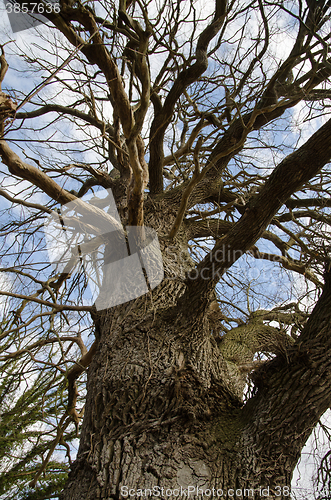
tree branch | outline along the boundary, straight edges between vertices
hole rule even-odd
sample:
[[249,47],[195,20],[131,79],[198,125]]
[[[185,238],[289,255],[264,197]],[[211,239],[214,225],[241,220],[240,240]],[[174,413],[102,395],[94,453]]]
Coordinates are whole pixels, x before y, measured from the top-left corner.
[[71,416],[77,426],[80,419],[78,413],[77,415],[76,406],[78,394],[76,382],[77,378],[83,373],[90,364],[96,351],[98,343],[94,341],[88,352],[84,354],[81,358],[70,370],[67,374],[68,386],[68,399],[67,414]]
[[189,197],[197,183],[202,179],[205,172],[204,168],[200,173],[199,159],[198,157],[203,140],[201,136],[197,142],[194,152],[194,163],[195,167],[194,172],[192,178],[183,193],[181,203],[175,220],[173,225],[167,238],[171,240],[175,237],[177,233],[184,218],[188,202]]
[[[91,34],[93,51],[88,51],[89,61],[98,66],[105,76],[112,98],[112,102],[120,119],[124,135],[127,141],[130,163],[133,173],[133,178],[128,191],[129,225],[143,225],[143,211],[144,193],[148,180],[148,170],[142,152],[144,148],[140,134],[149,103],[150,89],[149,72],[145,58],[148,45],[148,33],[144,32],[138,23],[134,20],[134,28],[139,34],[143,55],[139,57],[141,73],[143,77],[143,89],[144,95],[140,101],[140,108],[135,115],[131,107],[129,99],[125,91],[122,78],[117,66],[102,39],[94,15],[90,10],[79,4],[77,8],[71,9],[65,9],[68,19],[80,22]],[[59,16],[50,15],[50,19],[67,37],[71,41],[71,36],[67,29],[63,29],[63,23]],[[82,47],[83,54],[86,47]],[[129,22],[127,14],[125,13],[126,18]]]
[[15,118],[18,119],[23,119],[21,120],[42,116],[48,113],[55,112],[62,114],[66,114],[80,119],[96,127],[103,133],[105,129],[114,138],[114,130],[112,126],[108,124],[107,125],[101,120],[95,117],[81,111],[76,108],[73,108],[69,106],[64,106],[56,104],[47,104],[42,106],[35,110],[27,112],[20,112],[16,113]]
[[[293,193],[319,172],[324,165],[331,160],[331,144],[329,140],[331,132],[331,120],[329,120],[301,147],[282,161],[269,177],[260,192],[246,209],[244,214],[227,235],[220,239],[211,251],[197,267],[197,279],[188,280],[188,289],[186,293],[187,299],[191,302],[195,293],[197,297],[206,296],[215,285],[225,271],[248,250],[252,247],[261,236],[279,209]],[[225,253],[228,258],[219,260],[218,256],[220,252],[224,253],[224,248],[228,249]]]
[[[251,439],[260,451],[258,455],[258,470],[261,463],[272,463],[277,457],[282,456],[286,457],[287,465],[292,470],[300,455],[302,448],[311,432],[324,412],[331,406],[331,359],[329,355],[331,347],[331,279],[329,265],[327,261],[323,291],[301,334],[293,346],[289,347],[284,354],[265,364],[253,374],[253,380],[258,389],[257,394],[249,401],[244,410],[247,420],[247,425],[243,435],[248,447]],[[273,446],[270,447],[270,435],[273,435]],[[263,484],[263,478],[259,478]]]
[[43,212],[50,213],[48,214],[54,213],[54,211],[42,205],[31,203],[21,199],[15,198],[11,196],[4,190],[0,188],[0,196],[2,196],[8,200],[9,201],[15,204],[19,204],[26,207],[35,209]]
[[163,192],[163,173],[164,159],[163,144],[165,131],[169,124],[172,116],[175,105],[179,98],[187,87],[197,80],[206,70],[208,66],[207,49],[210,42],[222,27],[227,13],[227,0],[215,0],[215,14],[212,22],[201,34],[198,41],[196,49],[196,62],[191,66],[180,73],[175,81],[166,98],[161,111],[155,116],[151,126],[150,137],[150,157],[149,166],[150,188],[151,194],[157,194]]
[[320,207],[331,207],[331,199],[323,198],[305,198],[295,199],[291,198],[286,201],[285,205],[290,209],[303,207],[307,208],[311,206]]
[[270,261],[280,263],[283,268],[303,275],[317,286],[322,287],[323,285],[317,278],[314,273],[310,271],[307,265],[286,257],[268,253],[260,252],[257,247],[254,246],[247,252],[252,256],[257,259],[261,259]]
[[[6,141],[0,139],[0,155],[4,164],[7,166],[11,174],[28,181],[32,184],[38,187],[45,193],[56,201],[62,204],[66,204],[71,202],[75,202],[75,208],[81,213],[85,215],[90,214],[94,217],[99,217],[108,224],[122,232],[123,228],[115,219],[104,211],[95,206],[90,205],[59,186],[53,179],[36,167],[22,161],[18,155],[11,150]],[[98,233],[98,228],[95,227],[95,232]]]
[[92,311],[94,307],[90,306],[74,306],[59,304],[40,299],[34,296],[28,296],[11,292],[6,292],[8,291],[1,290],[0,295],[3,295],[15,298],[23,299],[23,300],[35,302],[45,306],[50,307],[54,309],[59,312],[60,311],[70,310],[73,311]]
[[27,180],[47,194],[53,199],[61,204],[65,204],[75,200],[75,196],[59,186],[56,182],[43,172],[34,166],[26,163],[21,160],[18,155],[11,150],[6,141],[0,139],[0,155],[4,164],[8,167],[10,173],[22,179]]

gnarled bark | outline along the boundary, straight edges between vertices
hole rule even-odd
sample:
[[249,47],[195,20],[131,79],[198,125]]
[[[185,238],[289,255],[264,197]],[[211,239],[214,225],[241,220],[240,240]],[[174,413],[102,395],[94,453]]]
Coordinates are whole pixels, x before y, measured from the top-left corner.
[[[88,373],[87,400],[78,456],[60,500],[126,498],[129,489],[139,496],[139,490],[151,491],[161,498],[176,498],[179,492],[201,498],[205,489],[234,498],[264,498],[288,498],[291,476],[303,446],[313,427],[331,402],[330,361],[326,351],[331,341],[330,330],[330,276],[328,272],[324,291],[301,336],[295,342],[276,329],[263,323],[266,312],[252,316],[251,322],[232,330],[217,342],[211,334],[209,306],[212,296],[206,301],[206,308],[178,304],[176,299],[183,294],[185,287],[182,280],[173,276],[177,271],[172,261],[164,282],[151,294],[95,316],[98,347]],[[246,375],[242,368],[243,361],[247,363],[259,350],[278,354],[274,360],[258,365],[255,374],[256,395],[243,405],[243,387]],[[165,263],[169,255],[164,249]]]

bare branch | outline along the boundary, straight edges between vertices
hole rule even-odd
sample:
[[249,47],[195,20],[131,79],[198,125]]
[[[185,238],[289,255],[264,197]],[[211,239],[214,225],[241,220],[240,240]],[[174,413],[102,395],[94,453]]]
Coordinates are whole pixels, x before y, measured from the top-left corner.
[[64,305],[47,301],[40,299],[35,296],[28,296],[11,292],[6,292],[8,291],[0,290],[0,295],[4,295],[10,297],[17,298],[38,303],[46,306],[56,310],[57,311],[67,311],[65,310],[72,311],[92,311],[94,307],[90,306],[76,306]]
[[222,27],[227,13],[227,0],[215,0],[215,14],[212,22],[201,34],[198,41],[196,49],[196,62],[191,66],[180,73],[173,85],[166,98],[162,109],[155,117],[151,126],[150,139],[150,158],[149,165],[150,187],[151,195],[163,192],[163,180],[162,173],[164,164],[163,141],[165,131],[170,122],[174,107],[179,98],[187,87],[199,78],[206,70],[208,66],[207,49],[210,42]]
[[181,224],[185,215],[189,197],[197,183],[204,177],[205,170],[200,171],[199,158],[198,159],[199,154],[203,141],[202,137],[199,137],[196,146],[194,150],[194,163],[195,167],[193,175],[190,181],[183,194],[181,202],[177,216],[168,236],[167,236],[171,241],[175,237],[179,230]]
[[[189,289],[200,295],[205,294],[220,278],[223,273],[258,240],[278,210],[295,191],[311,178],[318,173],[323,166],[331,160],[331,145],[328,139],[331,129],[331,120],[324,124],[304,145],[282,161],[269,177],[261,191],[252,202],[241,218],[229,233],[218,241],[211,252],[203,259],[197,267],[199,278],[189,282]],[[226,259],[218,259],[217,254],[225,248],[229,249]],[[188,300],[192,300],[188,292]],[[249,226],[250,230],[246,231]]]
[[31,203],[21,199],[15,198],[9,195],[4,189],[0,189],[0,196],[2,196],[12,203],[21,205],[29,208],[33,208],[40,211],[45,212],[50,214],[54,211],[42,205]]

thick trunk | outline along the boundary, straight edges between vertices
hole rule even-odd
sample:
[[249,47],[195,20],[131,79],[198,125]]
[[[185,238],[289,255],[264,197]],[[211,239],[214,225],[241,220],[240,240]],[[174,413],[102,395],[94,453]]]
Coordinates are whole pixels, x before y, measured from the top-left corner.
[[[331,321],[330,310],[331,285],[327,286],[298,342],[288,344],[257,316],[246,325],[231,330],[218,344],[211,333],[214,327],[210,306],[215,297],[205,289],[187,302],[185,274],[191,265],[188,254],[179,242],[166,249],[162,242],[165,278],[159,287],[132,302],[95,314],[97,349],[88,372],[87,397],[79,451],[61,500],[120,499],[128,496],[152,496],[163,498],[210,497],[246,499],[259,498],[288,499],[291,476],[305,441],[325,409],[330,405],[331,363],[324,349],[330,342]],[[241,400],[245,379],[242,367],[253,361],[254,353],[261,350],[277,353],[275,360],[262,366],[256,373],[256,394],[245,406]],[[322,323],[318,320],[324,310],[327,314]],[[155,226],[152,215],[148,225]],[[161,234],[167,234],[168,228],[164,228]]]
[[[116,499],[135,493],[148,496],[151,488],[155,498],[173,498],[190,493],[191,497],[203,497],[202,491],[211,489],[211,495],[222,498],[264,498],[269,485],[269,498],[284,498],[278,494],[281,490],[276,488],[272,496],[272,488],[289,486],[295,461],[285,467],[274,456],[266,466],[272,473],[270,477],[260,475],[261,466],[249,426],[250,418],[238,395],[238,377],[225,360],[210,333],[208,313],[202,314],[198,307],[186,312],[175,304],[174,300],[182,286],[181,281],[165,281],[155,297],[147,296],[97,316],[98,349],[88,374],[87,399],[79,453],[65,490],[62,494],[61,500]],[[288,491],[285,487],[284,499]]]
[[[174,304],[161,310],[165,297],[177,297],[180,282],[170,281],[158,292],[159,300],[145,296],[132,303],[119,307],[97,319],[98,327],[99,347],[89,371],[86,410],[78,459],[62,499],[101,498],[118,498],[122,487],[137,488],[188,486],[218,486],[230,480],[231,464],[236,454],[236,437],[241,433],[235,429],[240,421],[240,401],[231,396],[226,365],[215,342],[210,336],[204,316],[187,317]],[[225,441],[226,446],[220,456],[216,442]],[[225,421],[231,421],[231,429],[225,432]]]

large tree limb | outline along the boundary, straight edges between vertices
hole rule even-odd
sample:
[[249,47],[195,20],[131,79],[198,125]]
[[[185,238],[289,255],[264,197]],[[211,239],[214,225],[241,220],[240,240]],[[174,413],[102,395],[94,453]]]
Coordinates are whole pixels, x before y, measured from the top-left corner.
[[[143,225],[143,209],[144,193],[148,180],[148,169],[142,154],[143,147],[140,134],[148,107],[150,98],[150,86],[149,71],[146,60],[146,54],[148,46],[148,33],[142,30],[138,22],[134,21],[134,27],[139,36],[139,47],[143,53],[138,57],[140,64],[140,70],[142,77],[143,96],[140,100],[139,109],[134,113],[124,87],[123,81],[118,68],[103,41],[93,12],[80,4],[77,8],[63,8],[67,18],[81,23],[90,34],[92,38],[92,51],[88,50],[87,54],[89,61],[98,66],[105,76],[112,98],[112,103],[116,108],[116,112],[119,117],[127,143],[131,167],[133,174],[133,179],[129,188],[128,196],[129,224],[134,225]],[[50,15],[49,17],[52,21],[72,43],[72,37],[70,29],[63,27],[63,18],[59,15]],[[82,47],[82,52],[86,54],[86,47]],[[125,19],[130,22],[126,13]]]
[[[92,43],[93,50],[89,55],[90,61],[97,65],[105,75],[109,89],[112,95],[113,101],[116,105],[117,111],[119,115],[123,129],[124,134],[126,138],[130,138],[134,124],[134,117],[128,97],[125,91],[120,73],[117,66],[108,51],[99,32],[98,26],[92,12],[81,5],[77,8],[68,10],[68,14],[71,19],[81,23],[89,32],[92,37],[93,34]],[[59,20],[60,15],[52,19],[53,23],[61,30]]]
[[331,199],[325,198],[299,198],[297,199],[291,198],[286,201],[286,206],[291,209],[296,208],[300,208],[304,207],[307,208],[311,206],[316,207],[331,207]]
[[[196,268],[196,279],[188,280],[188,290],[186,294],[191,302],[193,296],[200,297],[204,295],[206,297],[225,271],[248,250],[252,247],[261,236],[279,209],[294,192],[316,175],[331,158],[331,120],[329,120],[302,146],[283,160],[268,178],[260,192],[246,209],[244,214],[231,230],[224,237],[219,240],[212,250]],[[221,252],[222,259],[218,259]],[[226,259],[222,257],[226,255]]]
[[[331,347],[331,281],[330,264],[328,261],[323,292],[308,320],[300,336],[292,347],[288,348],[283,356],[278,356],[273,360],[260,368],[253,376],[258,389],[256,396],[251,399],[244,410],[248,422],[244,435],[247,447],[253,441],[258,451],[258,468],[260,463],[281,459],[284,463],[284,470],[291,472],[300,455],[302,447],[321,416],[331,405],[331,359],[329,354]],[[260,477],[261,482],[269,482],[270,478]],[[274,437],[270,446],[270,435]]]
[[0,139],[0,155],[4,164],[7,165],[9,172],[13,175],[30,182],[34,185],[38,187],[49,196],[56,201],[62,204],[65,204],[75,200],[76,198],[74,195],[59,186],[53,179],[36,167],[25,162],[11,149],[6,141]]
[[[7,165],[9,172],[13,175],[30,182],[56,201],[63,205],[71,202],[75,202],[75,208],[81,213],[85,215],[90,214],[95,217],[97,216],[120,231],[123,230],[122,226],[111,216],[104,211],[95,206],[88,204],[63,188],[54,181],[53,179],[36,167],[25,162],[11,149],[6,141],[0,139],[0,155],[4,164]],[[95,228],[97,234],[99,228]]]

